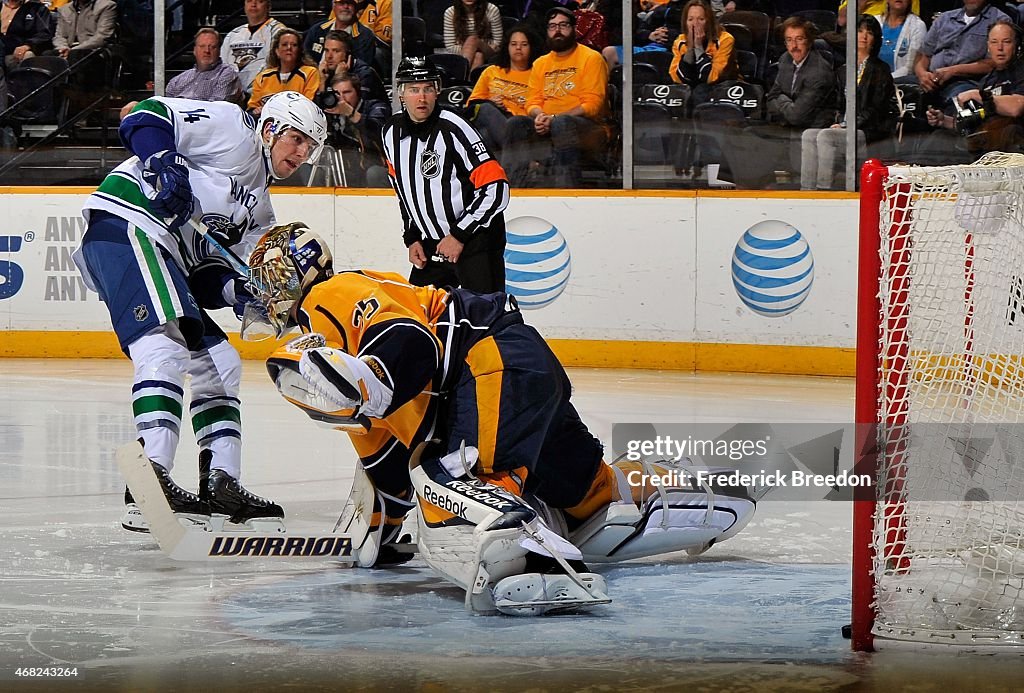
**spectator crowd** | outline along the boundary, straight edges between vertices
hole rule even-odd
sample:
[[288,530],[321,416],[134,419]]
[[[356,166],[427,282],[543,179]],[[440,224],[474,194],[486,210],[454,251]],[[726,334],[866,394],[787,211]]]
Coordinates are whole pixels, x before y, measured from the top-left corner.
[[[858,163],[871,156],[928,164],[970,161],[995,147],[1018,152],[1023,142],[1024,72],[1020,65],[1020,13],[1016,5],[983,0],[857,0],[856,55],[846,56],[846,4],[821,0],[638,0],[631,16],[633,93],[623,95],[622,4],[615,1],[527,0],[418,0],[404,5],[403,54],[426,54],[445,75],[440,103],[464,114],[507,171],[512,186],[606,186],[621,168],[623,104],[644,104],[634,121],[636,147],[648,136],[661,138],[664,165],[674,169],[676,185],[762,188],[843,189],[848,125],[855,128]],[[271,0],[205,3],[223,13],[199,18],[170,4],[169,27],[191,42],[192,66],[171,72],[167,96],[235,103],[257,116],[269,96],[289,89],[310,96],[327,112],[331,145],[347,185],[383,185],[381,129],[391,111],[392,1],[383,0],[324,0],[321,14],[274,9]],[[76,63],[100,49],[116,49],[120,36],[137,33],[138,9],[131,0],[1,0],[0,33],[5,56],[0,68],[0,112],[9,105],[8,86],[38,57],[58,58],[71,67],[69,85],[97,89],[96,70],[74,70]],[[847,98],[856,101],[856,126],[845,122]],[[203,26],[233,15],[237,21]],[[846,85],[849,65],[856,81]]]

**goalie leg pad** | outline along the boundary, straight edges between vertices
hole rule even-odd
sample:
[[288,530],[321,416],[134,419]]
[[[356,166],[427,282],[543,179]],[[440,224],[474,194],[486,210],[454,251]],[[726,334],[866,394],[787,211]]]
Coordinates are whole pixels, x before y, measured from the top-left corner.
[[400,543],[402,519],[413,506],[412,502],[387,494],[377,489],[361,464],[356,469],[349,497],[334,529],[352,537],[353,551],[358,567],[379,567],[407,562],[412,556],[412,552],[399,551],[392,545]]
[[[414,456],[411,473],[418,500],[418,548],[427,564],[445,578],[466,590],[465,604],[468,611],[479,614],[507,613],[538,614],[553,610],[578,610],[609,602],[602,578],[587,572],[577,572],[567,561],[580,561],[581,556],[576,547],[546,527],[535,511],[520,498],[506,490],[469,477],[453,478],[437,460],[420,465],[418,456]],[[544,556],[556,561],[560,574],[526,573],[532,556]]]
[[[698,554],[738,533],[753,516],[756,504],[745,487],[710,486],[699,483],[682,468],[667,462],[649,463],[620,462],[611,466],[618,483],[620,499],[598,512],[570,535],[587,562],[612,562],[682,551]],[[652,487],[653,493],[634,494],[635,486],[627,482],[627,475],[638,470],[649,477],[689,479],[676,486],[663,485]]]

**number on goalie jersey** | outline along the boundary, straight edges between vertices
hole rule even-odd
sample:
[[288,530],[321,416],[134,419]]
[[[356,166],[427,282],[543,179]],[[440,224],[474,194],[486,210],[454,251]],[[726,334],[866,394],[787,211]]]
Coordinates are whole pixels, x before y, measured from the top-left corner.
[[[513,299],[503,294],[477,294],[459,289],[450,290],[413,286],[398,275],[368,271],[347,271],[315,285],[303,299],[296,320],[304,331],[322,333],[328,343],[365,362],[374,375],[394,394],[383,416],[370,419],[369,433],[351,435],[352,442],[374,484],[389,494],[403,494],[407,490],[409,451],[430,438],[441,438],[445,453],[457,450],[463,441],[480,450],[479,473],[488,473],[524,467],[538,474],[545,501],[556,507],[572,506],[585,495],[601,461],[601,444],[585,428],[569,401],[570,386],[563,370],[535,330],[525,325]],[[311,416],[322,418],[314,408],[304,407]]]

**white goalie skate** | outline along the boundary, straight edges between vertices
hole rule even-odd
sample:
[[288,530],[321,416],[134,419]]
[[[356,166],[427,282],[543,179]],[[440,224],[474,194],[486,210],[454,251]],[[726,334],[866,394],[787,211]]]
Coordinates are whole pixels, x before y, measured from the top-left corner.
[[534,510],[516,495],[468,475],[455,476],[446,467],[468,469],[463,451],[463,461],[447,459],[448,466],[439,461],[421,463],[422,445],[413,456],[410,472],[417,496],[418,544],[420,555],[439,574],[466,590],[465,604],[468,611],[478,614],[538,615],[551,612],[580,611],[610,602],[603,577],[586,571],[577,548],[549,529]]
[[756,504],[745,487],[731,487],[715,483],[715,473],[732,470],[702,468],[700,478],[695,468],[664,461],[657,462],[620,460],[611,465],[617,484],[619,501],[611,503],[569,534],[573,543],[579,547],[585,561],[594,563],[620,561],[681,551],[697,555],[738,533],[753,516]]

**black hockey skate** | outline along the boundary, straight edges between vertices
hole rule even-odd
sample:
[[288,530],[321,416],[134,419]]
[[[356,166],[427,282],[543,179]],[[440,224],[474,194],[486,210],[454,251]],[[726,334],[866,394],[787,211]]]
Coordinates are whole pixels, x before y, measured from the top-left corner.
[[[223,470],[216,469],[211,471],[208,478],[201,487],[206,493],[213,516],[226,516],[228,524],[247,525],[251,528],[253,522],[268,525],[263,529],[284,531],[283,519],[284,511],[279,505],[249,492],[238,481]],[[228,525],[223,529],[231,529]]]
[[[171,511],[181,520],[185,520],[192,523],[205,525],[209,521],[210,513],[210,505],[199,496],[188,491],[179,486],[172,480],[168,471],[161,465],[152,462],[152,466]],[[122,527],[127,530],[137,532],[149,532],[149,527],[131,494],[130,489],[126,488],[124,497],[125,505],[125,514],[122,520]]]

